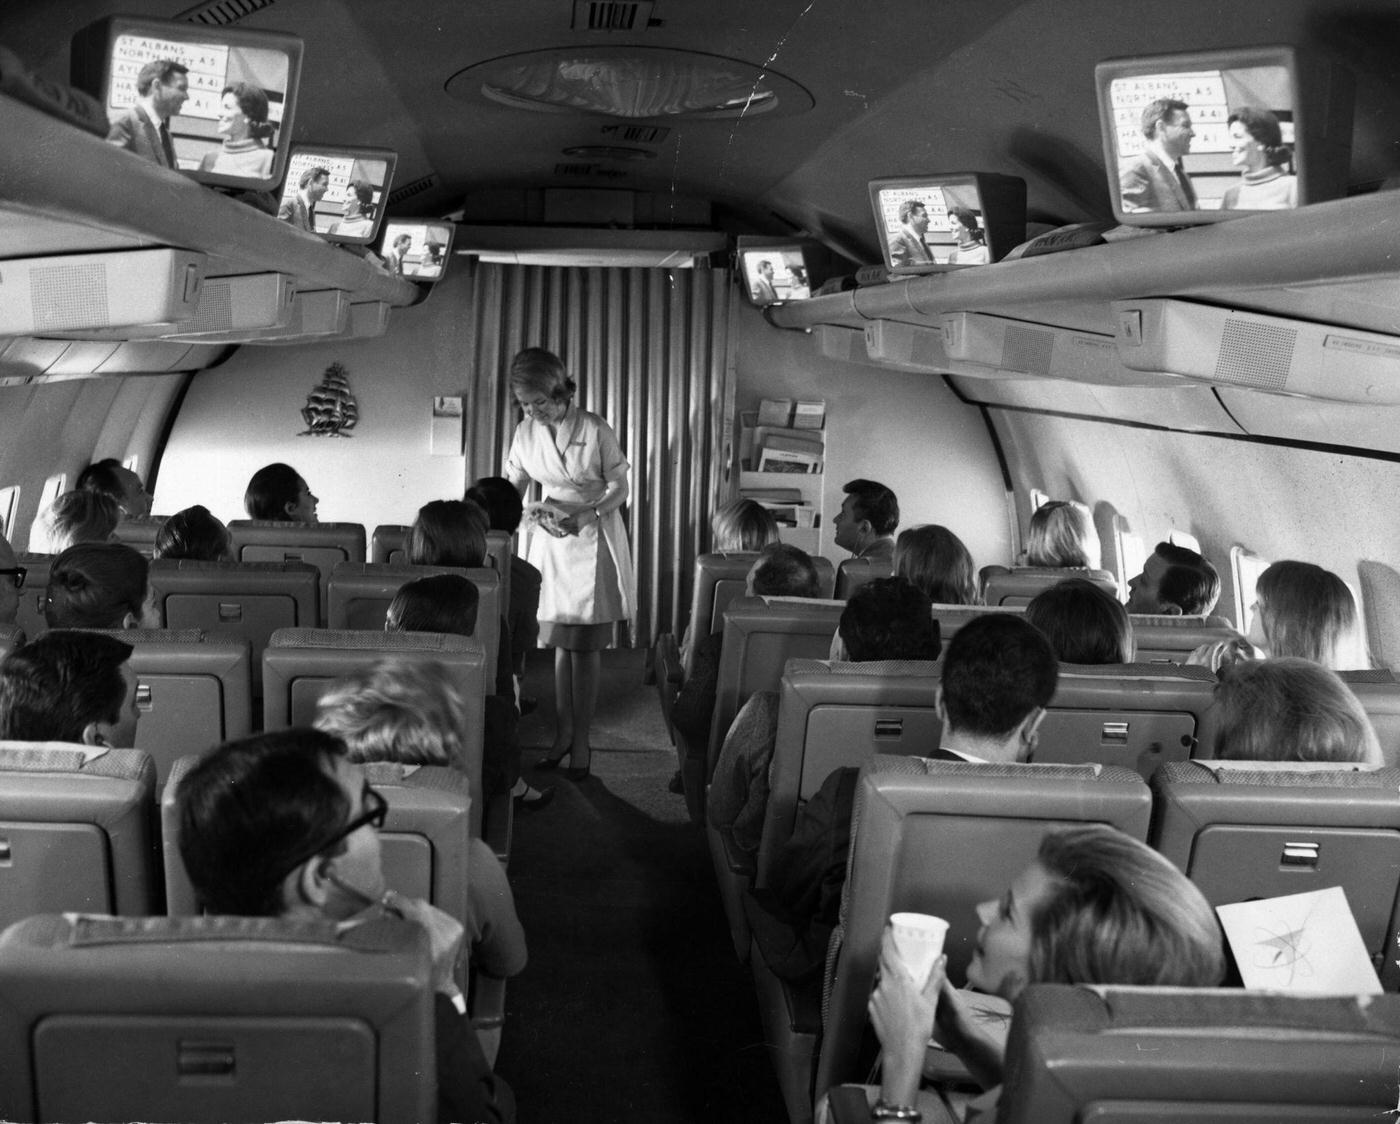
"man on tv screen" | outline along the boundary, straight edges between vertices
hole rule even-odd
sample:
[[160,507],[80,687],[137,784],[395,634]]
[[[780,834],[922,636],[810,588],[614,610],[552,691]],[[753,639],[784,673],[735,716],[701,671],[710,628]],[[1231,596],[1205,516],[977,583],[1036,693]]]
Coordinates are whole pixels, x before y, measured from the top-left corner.
[[308,233],[314,233],[314,215],[316,206],[328,189],[330,172],[326,167],[317,165],[304,170],[299,180],[299,189],[296,194],[284,199],[278,211],[278,218]]
[[889,241],[890,265],[894,268],[932,264],[934,259],[924,239],[930,223],[925,203],[920,200],[903,201],[899,208],[900,232]]
[[1187,104],[1173,98],[1159,98],[1148,104],[1142,112],[1141,126],[1146,142],[1145,150],[1120,175],[1122,210],[1126,212],[1159,211],[1188,211],[1197,209],[1197,198],[1189,177],[1183,168],[1182,159],[1189,151],[1194,134]]
[[167,168],[177,169],[178,165],[168,127],[168,120],[179,113],[188,96],[188,68],[175,60],[161,59],[146,63],[139,72],[136,85],[138,96],[136,103],[110,124],[107,141]]
[[771,261],[765,259],[760,261],[757,268],[758,276],[753,285],[752,297],[755,304],[765,306],[777,302],[776,290],[773,282],[774,276],[774,271]]

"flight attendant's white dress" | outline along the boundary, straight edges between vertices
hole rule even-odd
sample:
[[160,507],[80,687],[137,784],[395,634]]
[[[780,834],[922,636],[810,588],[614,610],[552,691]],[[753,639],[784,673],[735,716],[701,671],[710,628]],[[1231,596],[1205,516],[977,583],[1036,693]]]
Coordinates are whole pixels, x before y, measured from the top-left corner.
[[[538,530],[529,533],[525,558],[543,574],[539,608],[541,645],[588,651],[606,646],[613,622],[631,619],[635,609],[635,588],[631,555],[620,510],[613,510],[584,526],[578,534],[556,537]],[[610,483],[625,479],[630,467],[611,428],[601,417],[572,405],[553,432],[547,424],[527,418],[515,430],[504,473],[518,487],[528,479],[540,483],[546,500],[570,511],[591,509],[604,495]]]

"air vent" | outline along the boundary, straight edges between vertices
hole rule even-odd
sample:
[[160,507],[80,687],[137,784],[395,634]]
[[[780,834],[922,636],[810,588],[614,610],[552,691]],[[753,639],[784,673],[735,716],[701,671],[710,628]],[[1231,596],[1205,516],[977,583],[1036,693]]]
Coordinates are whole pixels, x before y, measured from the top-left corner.
[[575,0],[572,29],[603,32],[629,32],[647,27],[654,7],[652,0]]
[[212,2],[196,6],[181,13],[174,18],[182,21],[207,25],[228,26],[273,5],[276,0],[214,0]]
[[638,125],[611,125],[603,127],[601,131],[603,135],[612,139],[634,144],[658,144],[664,141],[671,131],[669,127]]
[[396,188],[391,192],[388,200],[390,207],[422,193],[437,185],[438,180],[435,174],[430,174]]
[[560,177],[570,177],[574,178],[591,176],[598,171],[598,166],[594,164],[574,163],[559,163],[554,166],[554,175]]

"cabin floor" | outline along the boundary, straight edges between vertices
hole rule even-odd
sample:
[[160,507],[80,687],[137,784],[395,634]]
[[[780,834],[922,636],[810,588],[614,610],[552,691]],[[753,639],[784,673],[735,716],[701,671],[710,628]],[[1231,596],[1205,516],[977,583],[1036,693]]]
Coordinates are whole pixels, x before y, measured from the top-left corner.
[[532,653],[524,689],[539,700],[538,710],[520,723],[526,778],[558,787],[553,803],[537,813],[516,812],[509,876],[529,946],[529,966],[507,987],[507,1019],[496,1069],[516,1091],[519,1121],[771,1122],[785,1120],[784,1107],[764,1041],[750,971],[734,956],[702,829],[687,820],[683,798],[666,790],[677,759],[663,724],[655,688],[643,684],[644,650],[605,651],[590,779],[578,782],[532,768],[552,741],[554,714],[551,650]]

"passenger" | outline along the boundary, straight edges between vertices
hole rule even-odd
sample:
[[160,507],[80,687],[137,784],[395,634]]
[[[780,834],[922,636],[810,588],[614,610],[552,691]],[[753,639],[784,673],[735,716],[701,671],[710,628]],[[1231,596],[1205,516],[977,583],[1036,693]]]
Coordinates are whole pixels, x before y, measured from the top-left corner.
[[[512,671],[518,680],[524,677],[526,654],[538,647],[539,626],[537,617],[542,578],[538,569],[512,550],[510,558],[509,603],[506,614],[511,647]],[[477,504],[487,515],[489,529],[515,536],[523,516],[523,506],[519,492],[504,476],[481,477],[467,490],[464,498]],[[522,715],[534,710],[534,699],[527,711],[523,697],[520,702]]]
[[522,494],[532,480],[541,484],[547,500],[532,512],[550,512],[529,537],[528,558],[543,574],[540,620],[542,644],[555,648],[556,733],[551,750],[538,766],[553,770],[569,757],[571,778],[587,778],[591,765],[590,731],[598,692],[602,650],[611,643],[616,623],[632,619],[636,601],[632,560],[621,509],[629,497],[628,463],[608,422],[572,403],[577,386],[558,357],[542,348],[528,348],[516,355],[510,367],[510,387],[525,416],[514,432],[504,474]]
[[1206,616],[1213,611],[1220,596],[1221,584],[1219,576],[1213,565],[1201,555],[1192,550],[1166,542],[1159,542],[1140,573],[1129,581],[1128,613],[1135,614]]
[[0,664],[0,739],[42,742],[52,741],[121,748],[134,748],[138,717],[136,701],[137,678],[128,661],[134,651],[130,645],[101,633],[56,629],[12,651]]
[[77,543],[103,543],[108,542],[120,519],[121,513],[115,500],[104,494],[93,491],[73,490],[58,495],[36,524],[35,545],[41,553],[57,554]]
[[20,599],[20,592],[23,588],[28,569],[19,565],[17,557],[5,536],[0,533],[0,625],[12,625],[16,623]]
[[311,493],[305,480],[290,466],[280,462],[267,465],[255,473],[250,480],[244,498],[244,506],[249,518],[256,520],[318,524],[317,512],[318,498]]
[[173,59],[157,59],[145,63],[136,75],[136,103],[110,124],[106,140],[160,166],[178,170],[178,164],[168,127],[169,119],[178,115],[189,95],[188,67]]
[[234,560],[231,537],[227,527],[202,505],[195,505],[171,515],[162,525],[156,536],[153,553],[155,559],[225,562]]
[[1091,513],[1085,505],[1072,501],[1049,501],[1036,510],[1030,521],[1026,553],[1027,565],[1034,567],[1099,569],[1101,563],[1101,547]]
[[108,496],[116,502],[123,518],[141,518],[149,515],[152,507],[152,499],[139,475],[114,458],[107,458],[88,465],[77,478],[75,489],[100,493]]
[[973,265],[990,263],[990,253],[985,241],[985,233],[981,227],[975,212],[968,208],[954,206],[948,213],[952,235],[957,242],[948,259],[948,264]]
[[[750,696],[735,718],[725,737],[708,791],[707,814],[710,824],[724,837],[749,876],[754,873],[769,791],[769,768],[776,738],[779,710],[779,692],[759,691]],[[893,577],[867,582],[853,593],[841,615],[839,631],[850,661],[895,660],[937,660],[941,650],[940,631],[927,594],[903,578]]]
[[924,591],[935,605],[975,605],[981,603],[977,593],[974,563],[966,547],[956,534],[941,525],[922,525],[907,529],[898,536],[893,557],[895,574],[905,578]]
[[[1207,899],[1175,866],[1143,843],[1105,824],[1089,824],[1045,835],[1037,859],[1018,876],[1000,901],[986,901],[977,907],[982,926],[966,978],[970,987],[1012,1001],[1029,985],[1041,983],[1206,988],[1220,984],[1226,967],[1219,926]],[[949,1109],[936,1092],[919,1092],[927,1042],[936,1029],[940,1042],[962,1060],[976,1082],[991,1093],[972,1102],[978,1120],[990,1119],[1004,1074],[1004,1040],[987,1033],[987,1025],[946,978],[946,957],[939,958],[922,990],[906,968],[887,927],[881,945],[879,981],[869,1002],[871,1021],[881,1045],[881,1086],[867,1093],[882,1119],[917,1119],[915,1104],[926,1107],[924,1119],[945,1119]]]
[[1241,182],[1225,189],[1220,209],[1287,209],[1297,207],[1297,176],[1286,172],[1292,161],[1292,149],[1284,143],[1278,118],[1268,110],[1243,105],[1227,118],[1232,163],[1241,169]]
[[507,1122],[514,1118],[514,1099],[508,1087],[491,1073],[455,982],[455,966],[464,935],[463,925],[433,906],[386,889],[378,830],[384,822],[386,802],[365,780],[361,766],[348,762],[343,742],[327,734],[303,727],[229,742],[206,754],[181,783],[178,794],[181,857],[202,907],[211,914],[332,920],[345,927],[395,915],[422,926],[429,934],[433,961],[435,1045],[439,1119]]
[[754,500],[741,498],[721,506],[714,514],[711,521],[714,552],[756,552],[780,541],[779,526],[770,511]]
[[1219,710],[1215,757],[1228,760],[1340,762],[1379,766],[1384,762],[1374,728],[1356,697],[1335,673],[1305,659],[1290,657],[1264,660],[1239,660],[1222,673],[1215,695]]
[[1158,98],[1143,108],[1140,127],[1146,140],[1144,152],[1136,158],[1120,173],[1120,186],[1123,211],[1128,213],[1150,211],[1170,212],[1195,210],[1198,204],[1194,188],[1182,164],[1182,158],[1189,152],[1194,133],[1187,103],[1173,98]]
[[280,220],[308,233],[314,233],[314,222],[317,205],[324,196],[329,186],[329,169],[318,165],[306,169],[299,177],[297,193],[282,199],[277,216]]
[[1128,612],[1117,599],[1101,587],[1085,579],[1071,577],[1037,594],[1026,607],[1025,618],[1047,636],[1057,657],[1062,663],[1083,664],[1124,664],[1133,662],[1135,647]]
[[385,631],[418,631],[473,636],[477,622],[479,603],[479,591],[469,579],[456,574],[436,574],[408,582],[397,591],[386,613]]
[[[1018,615],[989,614],[977,617],[954,634],[946,651],[936,705],[944,726],[939,748],[929,755],[934,760],[1010,763],[1026,761],[1037,743],[1039,726],[1056,687],[1058,664],[1045,636]],[[793,832],[776,860],[766,889],[748,893],[743,906],[767,965],[778,975],[795,982],[811,979],[822,969],[830,935],[837,922],[850,844],[851,817],[859,769],[845,768],[834,771],[801,810]]]
[[901,203],[898,214],[901,229],[888,241],[891,268],[931,264],[935,260],[924,238],[930,223],[925,202],[911,199]]
[[1348,587],[1337,575],[1311,563],[1288,560],[1274,563],[1264,570],[1257,581],[1248,639],[1256,648],[1273,657],[1300,657],[1334,670],[1368,669],[1371,665],[1364,648],[1355,601]]
[[421,506],[405,540],[405,552],[410,564],[470,568],[478,568],[486,565],[488,519],[485,511],[474,502],[459,500],[437,500]]
[[898,502],[893,492],[880,483],[857,478],[844,485],[843,490],[847,495],[834,521],[836,545],[852,553],[855,557],[892,561],[895,541],[894,536],[899,520]]
[[[345,742],[350,762],[380,762],[465,768],[461,735],[467,721],[465,701],[443,665],[387,657],[336,682],[318,700],[314,727]],[[468,840],[467,926],[472,966],[500,980],[516,975],[527,965],[526,941],[505,871],[490,846],[477,836]]]
[[250,83],[238,81],[225,86],[222,91],[216,127],[222,143],[219,151],[205,154],[200,163],[200,171],[258,179],[269,178],[275,154],[266,144],[273,134],[269,123],[269,100],[263,89]]
[[118,543],[82,543],[70,547],[57,556],[52,565],[46,592],[45,617],[49,628],[123,629],[158,626],[158,615],[148,600],[148,564],[146,559],[131,547]]
[[328,232],[357,237],[366,237],[371,233],[374,224],[375,206],[373,185],[364,180],[354,180],[348,184],[345,199],[342,219],[332,223]]

